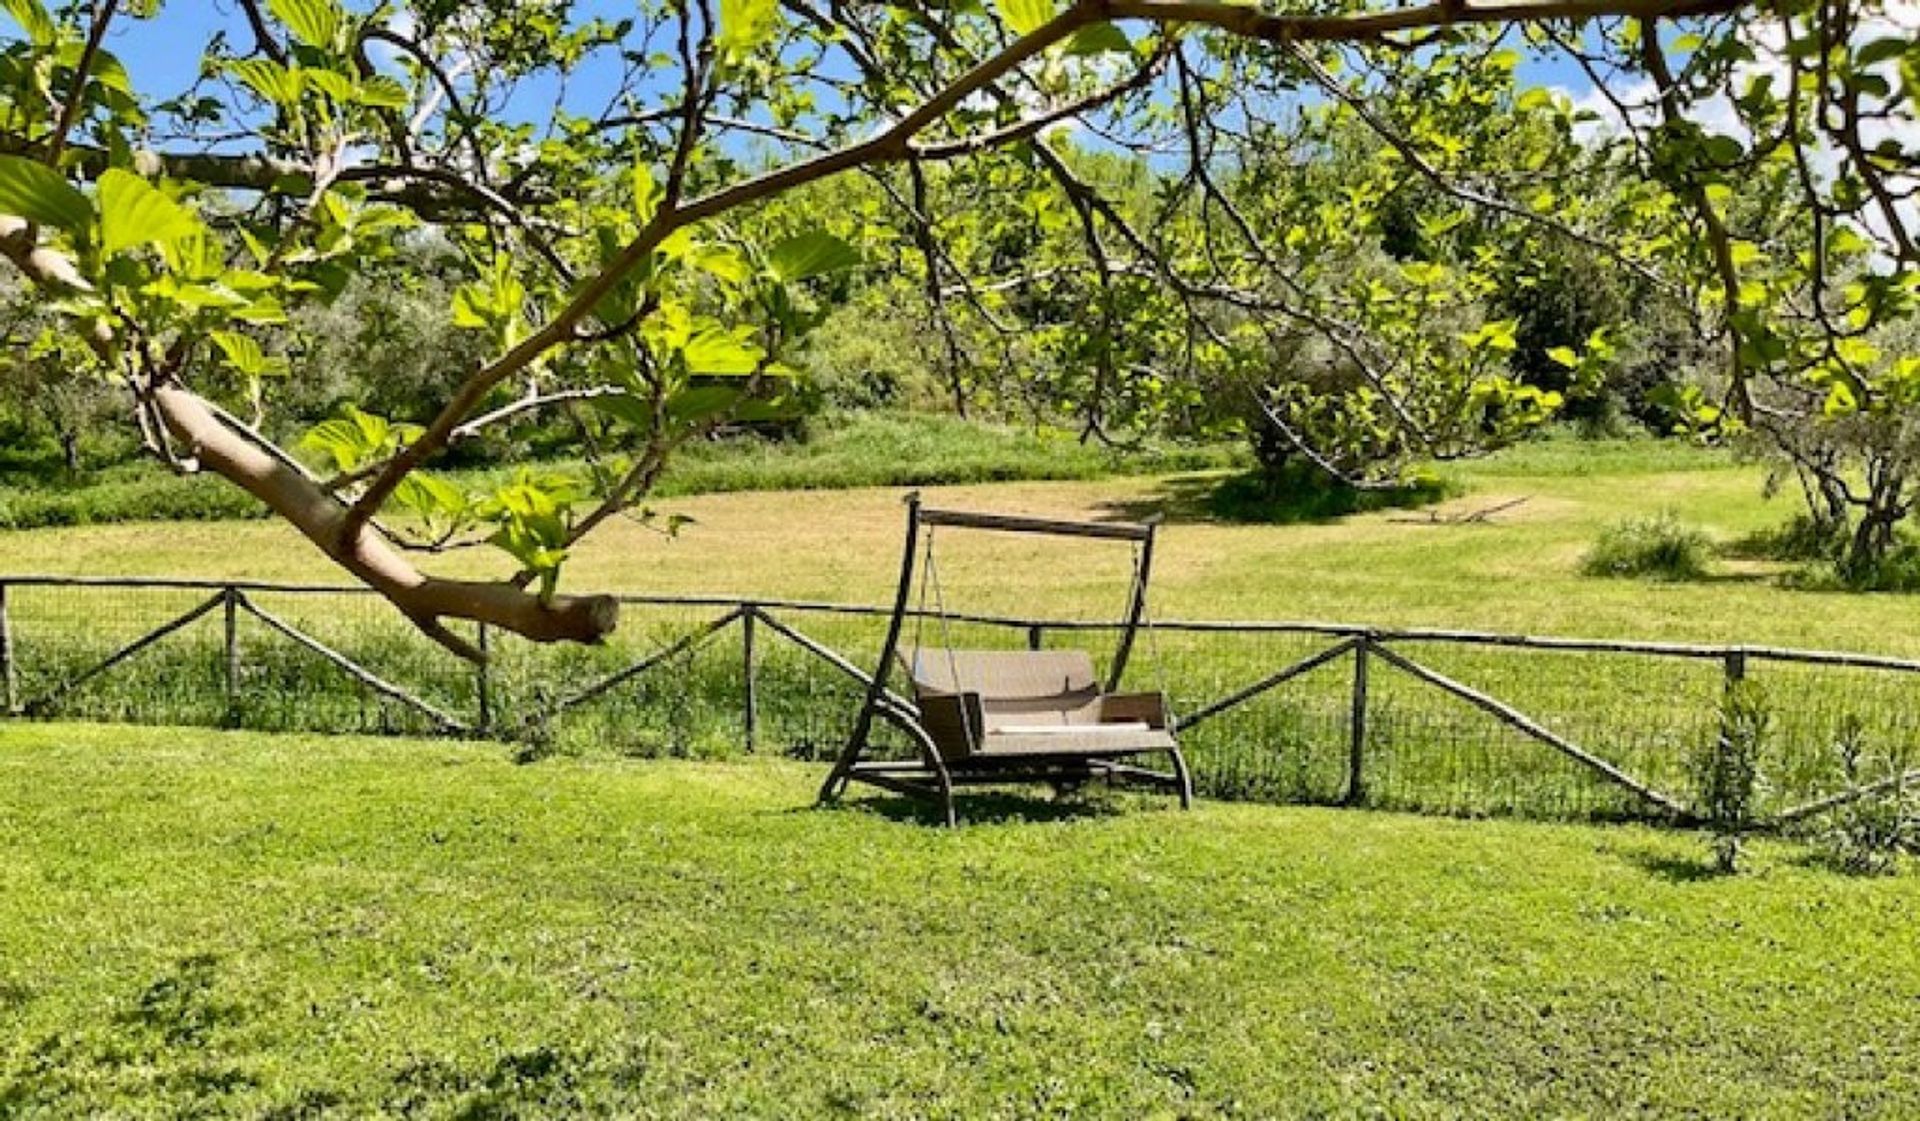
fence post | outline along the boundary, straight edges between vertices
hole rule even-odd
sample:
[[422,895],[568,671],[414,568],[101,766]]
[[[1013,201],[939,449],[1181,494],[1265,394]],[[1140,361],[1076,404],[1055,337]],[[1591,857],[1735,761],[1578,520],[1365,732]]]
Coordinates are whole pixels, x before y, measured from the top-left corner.
[[1353,649],[1353,672],[1349,730],[1348,759],[1348,783],[1343,800],[1346,805],[1359,805],[1365,797],[1364,761],[1367,726],[1369,683],[1369,656],[1373,638],[1370,632],[1364,632],[1358,636]]
[[228,584],[223,593],[224,637],[224,682],[226,709],[223,722],[228,728],[239,724],[239,699],[240,653],[238,639],[238,614],[240,595],[236,586]]
[[1043,648],[1044,638],[1044,627],[1039,624],[1030,624],[1027,628],[1027,639],[1028,649],[1032,651],[1038,651]]
[[17,702],[17,684],[8,599],[8,585],[0,582],[0,702],[4,702],[4,708],[0,710],[0,714],[9,715],[15,713]]
[[743,728],[745,750],[750,753],[755,752],[757,731],[757,693],[755,639],[759,609],[754,603],[744,603],[742,607]]
[[476,667],[476,699],[477,707],[476,732],[484,735],[492,730],[492,706],[490,680],[489,626],[484,620],[477,623],[476,644],[481,657]]
[[1724,688],[1720,709],[1720,718],[1718,734],[1718,748],[1723,754],[1731,742],[1730,731],[1726,721],[1728,695],[1734,687],[1746,679],[1747,657],[1744,647],[1728,647],[1723,654]]
[[1730,647],[1724,652],[1723,661],[1726,680],[1729,686],[1744,680],[1746,676],[1747,655],[1744,647]]

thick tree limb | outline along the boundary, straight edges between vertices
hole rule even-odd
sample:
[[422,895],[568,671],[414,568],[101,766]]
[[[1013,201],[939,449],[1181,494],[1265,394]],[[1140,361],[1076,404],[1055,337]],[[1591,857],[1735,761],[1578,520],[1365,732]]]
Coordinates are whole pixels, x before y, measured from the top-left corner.
[[1648,21],[1721,14],[1749,6],[1752,0],[1503,0],[1486,4],[1448,0],[1410,7],[1339,15],[1271,15],[1253,6],[1192,0],[1104,0],[1105,18],[1146,20],[1158,23],[1188,23],[1214,27],[1238,36],[1276,43],[1363,41],[1380,39],[1397,33],[1468,24],[1504,24],[1626,16]]
[[550,602],[507,583],[453,580],[422,574],[369,526],[343,541],[340,531],[348,509],[323,488],[223,424],[204,400],[186,389],[170,386],[153,390],[154,405],[176,439],[187,445],[201,466],[241,486],[275,511],[350,573],[386,597],[435,640],[464,657],[478,661],[485,657],[476,648],[444,627],[444,618],[485,622],[538,642],[599,642],[615,628],[619,604],[610,596],[554,597]]
[[[392,602],[429,636],[464,658],[483,661],[483,653],[445,627],[444,618],[486,622],[538,642],[599,642],[616,627],[618,602],[607,596],[541,598],[509,583],[453,580],[425,575],[407,561],[369,524],[348,535],[340,531],[349,511],[332,494],[284,455],[277,455],[222,420],[218,409],[185,388],[167,384],[146,391],[140,404],[154,412],[167,435],[180,442],[200,469],[212,471],[248,491],[320,547],[335,562]],[[84,291],[89,286],[62,254],[36,244],[32,228],[18,219],[0,217],[0,251],[31,280],[50,292]],[[111,339],[95,339],[104,354]]]

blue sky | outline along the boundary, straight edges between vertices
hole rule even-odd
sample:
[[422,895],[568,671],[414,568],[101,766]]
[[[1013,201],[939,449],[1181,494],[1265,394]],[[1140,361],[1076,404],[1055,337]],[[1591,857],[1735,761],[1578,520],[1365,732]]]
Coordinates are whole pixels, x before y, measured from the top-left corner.
[[[200,56],[211,36],[224,28],[241,52],[251,45],[250,33],[233,0],[169,0],[157,18],[149,21],[122,20],[110,38],[110,46],[128,67],[138,85],[149,94],[167,95],[186,89],[197,76]],[[1584,75],[1568,60],[1529,57],[1519,70],[1524,84],[1560,87],[1580,96],[1591,88]],[[616,67],[608,64],[598,74],[590,70],[573,78],[568,101],[578,111],[598,111],[620,76]],[[516,114],[535,120],[545,115],[554,87],[550,84],[531,83],[515,107]],[[635,5],[614,0],[582,0],[576,7],[577,18],[616,18],[634,13]]]

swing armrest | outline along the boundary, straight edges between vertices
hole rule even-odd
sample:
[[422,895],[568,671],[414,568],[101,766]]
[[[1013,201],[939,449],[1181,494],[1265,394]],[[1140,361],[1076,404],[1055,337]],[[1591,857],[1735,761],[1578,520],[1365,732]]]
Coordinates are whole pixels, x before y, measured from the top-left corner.
[[945,760],[964,759],[979,747],[979,736],[984,732],[986,719],[981,695],[975,691],[956,694],[923,694],[918,699],[921,724]]
[[1098,719],[1100,723],[1118,723],[1141,722],[1156,730],[1166,729],[1168,722],[1168,702],[1163,692],[1104,694],[1100,699]]

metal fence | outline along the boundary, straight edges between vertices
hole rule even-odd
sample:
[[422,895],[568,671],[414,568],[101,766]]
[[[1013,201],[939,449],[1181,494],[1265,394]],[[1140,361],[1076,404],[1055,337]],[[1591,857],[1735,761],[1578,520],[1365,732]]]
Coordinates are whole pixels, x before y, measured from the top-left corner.
[[[1920,660],[1776,648],[1574,639],[1305,622],[1158,621],[1139,639],[1128,686],[1168,692],[1200,791],[1217,797],[1368,805],[1450,813],[1688,821],[1690,761],[1720,736],[1721,699],[1730,680],[1756,682],[1773,718],[1763,757],[1765,821],[1785,827],[1920,775]],[[479,667],[448,655],[365,588],[246,582],[0,576],[0,696],[8,715],[309,731],[494,736],[529,752],[590,751],[705,757],[774,749],[799,758],[829,757],[848,733],[888,616],[875,606],[721,597],[625,596],[618,634],[603,647],[541,646],[480,626],[468,632],[491,656]],[[914,620],[932,646],[1092,648],[1097,657],[1115,645],[1116,625],[1099,621],[957,615]],[[1840,742],[1864,743],[1881,768],[1871,783],[1842,767]]]

